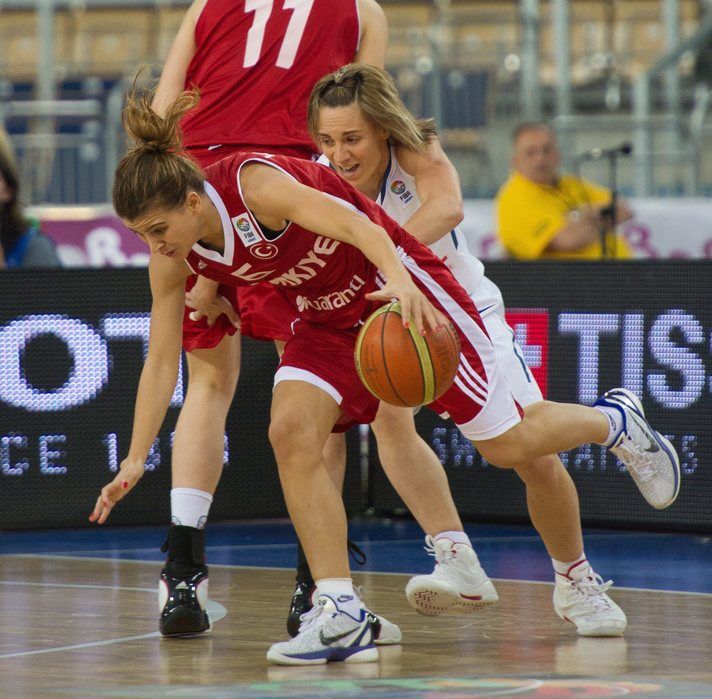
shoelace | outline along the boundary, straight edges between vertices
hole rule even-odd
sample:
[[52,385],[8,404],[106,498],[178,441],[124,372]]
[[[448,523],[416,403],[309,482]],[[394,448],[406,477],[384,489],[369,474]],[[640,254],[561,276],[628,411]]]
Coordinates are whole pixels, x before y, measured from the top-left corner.
[[629,455],[630,462],[625,465],[630,470],[634,471],[638,478],[643,482],[647,482],[654,478],[656,474],[654,467],[649,463],[649,459],[643,449],[628,438],[618,447],[617,451],[622,451]]
[[445,546],[438,547],[436,542],[431,535],[427,535],[425,538],[425,544],[424,549],[430,556],[434,557],[438,564],[446,564],[454,561],[455,555],[451,547],[444,548]]
[[321,615],[325,607],[325,602],[321,600],[309,610],[300,616],[300,634],[311,626],[314,625],[317,620]]
[[603,595],[614,585],[612,580],[604,582],[600,575],[594,573],[592,574],[571,582],[571,585],[580,592],[595,609],[601,611],[611,607],[608,601]]

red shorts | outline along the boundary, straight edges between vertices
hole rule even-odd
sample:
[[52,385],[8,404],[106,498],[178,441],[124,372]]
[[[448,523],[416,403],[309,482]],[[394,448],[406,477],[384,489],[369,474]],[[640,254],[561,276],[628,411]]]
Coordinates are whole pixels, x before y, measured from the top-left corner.
[[[297,311],[288,302],[272,285],[266,283],[254,286],[237,288],[220,285],[218,292],[228,300],[239,314],[241,322],[241,334],[262,340],[287,340],[291,335],[291,325],[297,315]],[[237,330],[225,315],[220,316],[213,326],[209,327],[204,318],[198,321],[191,320],[189,316],[192,309],[186,309],[183,321],[183,346],[186,351],[197,349],[208,349],[216,346],[226,334],[233,335]],[[295,148],[221,146],[217,148],[198,148],[190,149],[189,153],[203,168],[229,155],[242,150],[255,150],[310,159],[313,155]],[[192,288],[198,275],[191,275],[186,281],[186,292]]]
[[[513,399],[505,376],[497,365],[494,348],[473,302],[440,261],[433,256],[421,256],[415,251],[418,260],[406,254],[400,257],[416,283],[425,294],[451,321],[458,332],[461,344],[460,364],[453,385],[436,401],[428,406],[441,415],[451,417],[466,437],[476,441],[494,438],[507,431],[521,420],[522,411]],[[287,380],[306,381],[324,390],[342,407],[342,416],[338,424],[352,422],[371,423],[375,417],[379,402],[362,384],[355,367],[354,352],[358,330],[337,330],[301,321],[294,325],[294,333],[287,343],[275,377],[275,384]]]

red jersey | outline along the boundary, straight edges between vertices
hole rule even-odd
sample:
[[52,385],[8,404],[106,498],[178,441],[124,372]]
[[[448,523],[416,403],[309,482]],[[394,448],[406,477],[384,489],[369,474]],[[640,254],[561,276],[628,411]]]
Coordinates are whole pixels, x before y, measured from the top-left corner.
[[194,272],[229,286],[243,286],[269,282],[290,299],[304,320],[338,329],[348,329],[356,326],[382,303],[368,301],[364,296],[378,287],[379,283],[376,267],[354,246],[315,234],[292,222],[279,234],[263,230],[244,202],[236,185],[241,167],[248,162],[261,162],[278,168],[301,183],[323,192],[345,206],[357,211],[384,228],[396,246],[406,253],[414,256],[431,258],[447,269],[430,251],[385,214],[380,207],[343,180],[329,168],[312,162],[293,158],[257,153],[235,153],[206,168],[206,194],[210,197],[221,215],[225,239],[224,252],[219,253],[195,244],[186,261]]
[[242,145],[248,150],[259,150],[275,145],[303,149],[309,156],[316,149],[307,130],[307,112],[308,98],[315,83],[322,76],[353,60],[358,48],[360,29],[356,0],[207,0],[195,26],[196,51],[187,70],[185,88],[198,87],[201,92],[201,104],[183,118],[184,145],[190,149],[218,145]]

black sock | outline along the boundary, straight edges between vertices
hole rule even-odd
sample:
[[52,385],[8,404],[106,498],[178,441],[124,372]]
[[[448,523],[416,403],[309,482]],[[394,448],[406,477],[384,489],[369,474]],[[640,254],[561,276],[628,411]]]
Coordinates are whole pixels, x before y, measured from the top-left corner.
[[165,569],[168,574],[177,577],[190,577],[199,572],[207,572],[205,550],[205,530],[181,525],[172,525],[169,531],[167,540],[162,548],[167,554]]
[[298,542],[297,553],[297,572],[296,579],[297,583],[313,584],[314,582],[303,548],[300,542]]

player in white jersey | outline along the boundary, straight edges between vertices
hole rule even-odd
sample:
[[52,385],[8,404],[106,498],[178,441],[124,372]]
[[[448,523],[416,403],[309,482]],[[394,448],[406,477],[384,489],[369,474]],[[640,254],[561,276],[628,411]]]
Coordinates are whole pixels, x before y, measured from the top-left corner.
[[[495,349],[498,364],[504,367],[513,397],[525,409],[544,400],[505,319],[502,296],[497,286],[484,276],[484,264],[470,253],[458,225],[463,215],[458,175],[439,144],[432,120],[415,120],[402,103],[386,71],[351,64],[321,79],[312,92],[309,114],[311,134],[323,153],[320,162],[331,166],[338,174],[379,203],[391,217],[439,254],[475,302]],[[552,558],[556,581],[553,606],[560,617],[575,624],[580,635],[621,636],[627,625],[625,614],[605,592],[610,586],[593,571],[584,554],[577,493],[572,480],[557,455],[550,455],[515,470],[526,485],[529,513]],[[464,533],[446,532],[426,539],[438,562],[433,574],[415,576],[405,589],[411,605],[426,613],[466,611],[472,587],[471,561],[477,560]],[[411,411],[383,404],[372,427],[377,437],[381,460],[387,473],[407,473],[408,459],[421,458],[420,470],[443,471],[439,461],[418,436]],[[442,498],[442,514],[458,522],[451,498]]]

